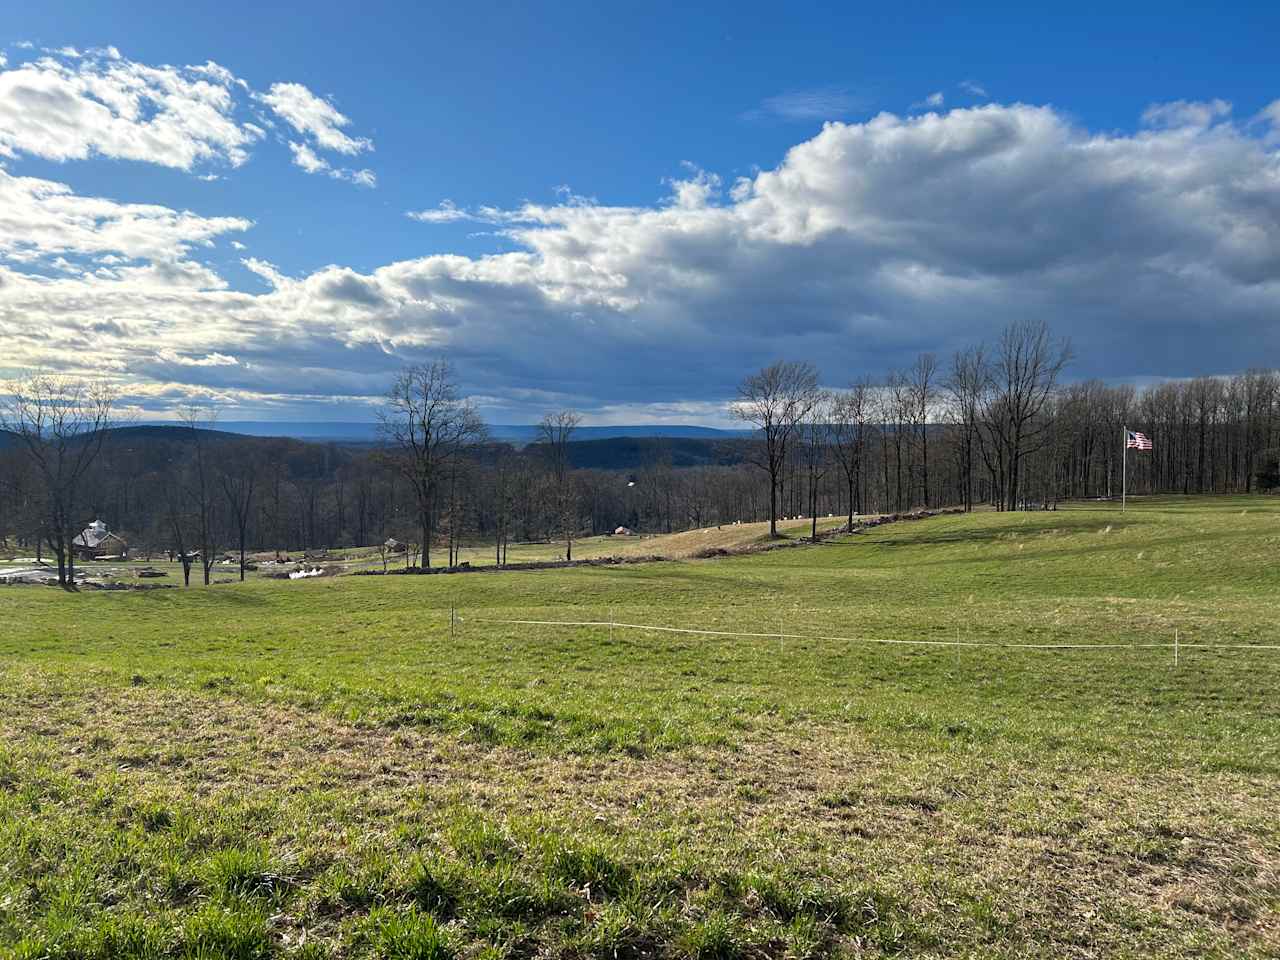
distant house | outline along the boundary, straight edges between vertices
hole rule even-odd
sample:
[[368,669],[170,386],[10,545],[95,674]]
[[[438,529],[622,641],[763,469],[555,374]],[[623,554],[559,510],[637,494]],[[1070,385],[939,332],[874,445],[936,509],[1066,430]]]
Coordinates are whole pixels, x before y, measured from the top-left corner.
[[128,549],[127,542],[119,536],[111,532],[101,520],[94,520],[72,541],[72,548],[77,558],[91,560],[106,557],[127,557]]
[[626,526],[618,526],[613,533],[618,536],[630,536],[634,535],[634,531]]

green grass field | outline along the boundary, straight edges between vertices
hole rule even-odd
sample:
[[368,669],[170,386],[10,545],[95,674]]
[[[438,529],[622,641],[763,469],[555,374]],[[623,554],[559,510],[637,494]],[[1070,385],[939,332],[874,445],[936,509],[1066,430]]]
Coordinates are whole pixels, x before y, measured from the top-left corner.
[[[1280,590],[1280,500],[1225,498],[1074,507],[1051,513],[951,516],[887,526],[822,545],[719,560],[462,576],[347,577],[143,592],[64,592],[35,586],[0,589],[0,957],[367,957],[1280,956],[1280,648]],[[494,623],[499,619],[612,621],[757,634],[753,637]],[[996,646],[890,644],[892,640],[1001,644]]]

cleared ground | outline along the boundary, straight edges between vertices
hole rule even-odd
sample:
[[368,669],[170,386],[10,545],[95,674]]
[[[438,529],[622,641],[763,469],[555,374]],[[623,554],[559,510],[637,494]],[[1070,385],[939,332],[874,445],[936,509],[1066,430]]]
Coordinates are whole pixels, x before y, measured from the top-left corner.
[[[1280,949],[1280,651],[1262,648],[1280,643],[1280,501],[1242,498],[1074,508],[1048,513],[944,517],[877,528],[833,543],[732,559],[476,576],[259,581],[211,590],[68,594],[44,588],[0,587],[0,944],[15,956],[937,956],[1274,956]],[[748,638],[494,623],[498,620],[615,620],[767,635]],[[1002,647],[897,645],[892,640],[1002,643]],[[1084,650],[1030,649],[1037,644],[1081,644]]]

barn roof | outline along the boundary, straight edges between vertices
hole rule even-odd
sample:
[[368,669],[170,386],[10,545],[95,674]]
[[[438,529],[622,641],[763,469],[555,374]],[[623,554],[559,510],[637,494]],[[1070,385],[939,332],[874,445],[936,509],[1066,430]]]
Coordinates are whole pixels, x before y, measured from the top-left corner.
[[122,538],[112,533],[102,521],[94,519],[73,541],[74,545],[94,549],[109,541],[123,542]]

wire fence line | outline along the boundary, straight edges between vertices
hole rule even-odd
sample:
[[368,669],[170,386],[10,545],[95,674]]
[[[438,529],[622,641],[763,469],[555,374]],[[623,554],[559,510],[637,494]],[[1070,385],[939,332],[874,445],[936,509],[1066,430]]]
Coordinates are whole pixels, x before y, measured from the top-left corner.
[[1273,651],[1280,650],[1280,644],[1226,644],[1182,641],[1176,637],[1172,642],[1112,643],[1019,643],[1004,641],[908,639],[836,636],[816,634],[797,634],[780,631],[760,632],[676,627],[608,620],[560,620],[465,617],[451,609],[451,621],[508,625],[625,629],[664,633],[751,639],[818,641],[912,646],[994,648],[1035,651],[1102,650],[1166,650],[1176,653],[1181,650],[1242,650]]

